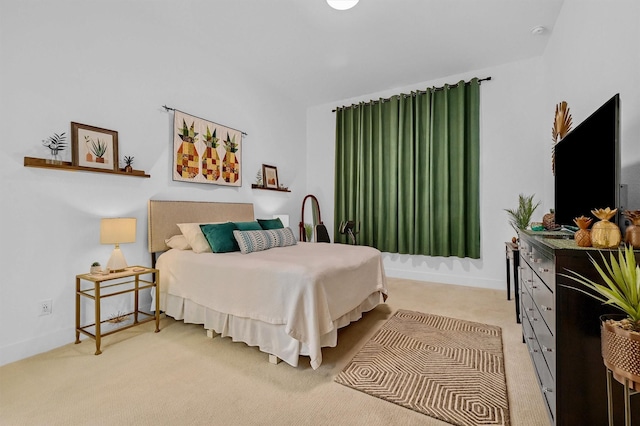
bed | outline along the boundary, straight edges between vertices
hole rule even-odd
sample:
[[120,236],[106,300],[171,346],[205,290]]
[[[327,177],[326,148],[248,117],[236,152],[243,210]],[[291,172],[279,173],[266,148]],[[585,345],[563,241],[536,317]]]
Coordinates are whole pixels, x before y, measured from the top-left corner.
[[337,330],[361,318],[363,314],[386,300],[387,294],[386,280],[380,252],[371,247],[340,244],[296,242],[290,229],[267,231],[239,231],[233,234],[238,238],[269,233],[291,234],[293,241],[276,247],[252,251],[240,243],[242,250],[221,253],[203,252],[174,244],[174,240],[186,232],[183,224],[215,224],[255,222],[253,205],[248,203],[232,203],[150,200],[148,206],[148,246],[154,266],[160,271],[160,307],[166,315],[188,323],[202,324],[210,337],[218,334],[260,349],[269,355],[270,363],[282,360],[296,368],[300,356],[309,356],[312,369],[316,369],[322,364],[322,347],[337,346]]

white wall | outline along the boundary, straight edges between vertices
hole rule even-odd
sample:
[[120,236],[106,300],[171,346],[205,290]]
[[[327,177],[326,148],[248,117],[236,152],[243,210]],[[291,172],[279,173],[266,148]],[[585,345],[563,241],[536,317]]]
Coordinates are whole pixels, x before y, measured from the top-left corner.
[[[181,16],[179,11],[161,11],[149,2],[75,2],[71,3],[3,1],[0,14],[0,97],[2,202],[1,215],[3,248],[0,289],[0,365],[74,341],[75,275],[86,272],[95,259],[105,264],[113,247],[99,245],[99,218],[115,216],[132,216],[138,218],[137,243],[121,246],[129,264],[150,264],[147,248],[146,215],[147,199],[177,199],[255,203],[256,217],[270,217],[274,213],[290,214],[294,225],[306,187],[304,164],[305,112],[301,105],[294,105],[274,91],[253,84],[242,72],[261,66],[245,57],[245,62],[204,69],[197,57],[204,52],[199,40],[167,30],[183,19],[182,29],[205,24],[206,16]],[[243,142],[243,187],[237,188],[171,181],[172,115],[160,107],[164,104],[248,133]],[[46,158],[49,150],[41,146],[41,141],[54,133],[69,132],[72,121],[118,131],[120,156],[134,155],[134,168],[144,170],[152,176],[148,179],[88,173],[78,173],[23,167],[23,156]],[[293,189],[291,193],[253,190],[249,187],[262,163],[278,166],[279,181]],[[39,301],[53,299],[53,315],[38,316]],[[70,160],[71,150],[66,150],[62,159]],[[118,312],[118,304],[103,312]],[[206,52],[215,51],[216,46],[208,45]]]
[[[575,127],[614,95],[620,92],[621,108],[621,163],[622,167],[621,182],[628,184],[628,210],[640,209],[640,2],[634,0],[610,1],[565,1],[562,12],[556,22],[557,30],[553,33],[544,55],[544,109],[551,112],[557,103],[564,100],[568,103]],[[581,167],[597,179],[597,152],[592,163]],[[553,188],[553,180],[550,172],[545,171],[545,186]]]
[[[621,125],[622,141],[622,182],[629,185],[629,209],[640,209],[640,50],[637,43],[640,38],[640,3],[633,1],[588,1],[566,0],[555,27],[550,33],[549,46],[542,57],[421,83],[310,108],[307,113],[307,179],[310,192],[317,193],[323,212],[323,219],[328,226],[345,218],[333,218],[333,175],[326,172],[333,169],[335,116],[331,111],[337,106],[363,101],[471,78],[491,76],[492,80],[481,84],[481,260],[387,254],[383,255],[387,275],[437,282],[504,289],[506,279],[504,245],[514,233],[508,224],[504,208],[517,207],[518,193],[535,194],[541,205],[532,218],[538,222],[553,205],[553,176],[551,170],[551,131],[556,103],[567,99],[576,125],[617,92],[621,93],[622,111]],[[597,166],[585,167],[585,172],[597,175]],[[597,152],[593,162],[597,164]]]

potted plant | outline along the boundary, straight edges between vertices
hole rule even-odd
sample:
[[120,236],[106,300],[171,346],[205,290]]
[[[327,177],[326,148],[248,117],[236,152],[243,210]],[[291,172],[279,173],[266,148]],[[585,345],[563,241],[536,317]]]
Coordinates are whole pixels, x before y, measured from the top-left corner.
[[96,261],[92,263],[90,269],[90,273],[93,274],[101,272],[101,267],[100,263]]
[[125,164],[124,171],[130,173],[133,171],[132,165],[134,157],[132,156],[125,156],[124,159]]
[[66,139],[65,132],[60,134],[54,133],[54,135],[45,140],[42,141],[43,145],[50,149],[51,159],[46,161],[49,163],[54,164],[60,164],[59,152],[64,150],[66,146]]
[[628,245],[623,249],[618,247],[618,261],[611,251],[608,264],[605,257],[601,252],[604,269],[589,255],[591,261],[601,277],[604,284],[593,281],[573,271],[568,274],[560,274],[581,284],[594,292],[589,292],[579,288],[570,287],[606,304],[614,307],[623,312],[622,316],[604,315],[600,317],[601,323],[601,334],[602,354],[604,363],[613,374],[617,381],[624,384],[626,378],[629,387],[635,390],[640,390],[640,361],[640,266],[636,262],[633,246]]
[[531,218],[534,212],[540,204],[539,200],[535,205],[533,199],[535,194],[530,196],[526,196],[522,194],[519,194],[519,204],[517,209],[503,209],[508,213],[510,224],[516,232],[526,229],[531,222]]

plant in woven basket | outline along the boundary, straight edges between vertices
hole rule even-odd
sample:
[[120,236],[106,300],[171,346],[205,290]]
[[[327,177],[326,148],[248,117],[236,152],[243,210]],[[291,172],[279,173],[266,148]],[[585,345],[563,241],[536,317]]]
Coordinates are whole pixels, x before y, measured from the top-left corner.
[[610,252],[608,264],[604,254],[600,252],[603,262],[604,268],[599,265],[590,254],[589,258],[605,284],[598,283],[570,270],[568,274],[561,275],[580,283],[598,294],[591,293],[579,288],[574,288],[593,298],[618,309],[625,313],[627,318],[620,323],[624,329],[640,332],[640,266],[636,262],[633,247],[626,245],[624,249],[618,248],[618,260],[616,260],[615,252]]
[[534,212],[540,204],[540,201],[534,204],[533,199],[535,194],[530,196],[526,196],[520,193],[519,198],[519,204],[517,209],[504,209],[508,214],[510,223],[516,232],[527,228],[531,222],[531,218]]
[[618,247],[618,261],[612,251],[608,262],[607,264],[604,254],[600,253],[604,264],[604,269],[590,256],[591,261],[601,277],[604,284],[593,281],[573,271],[569,271],[571,275],[560,274],[582,284],[596,293],[591,293],[579,288],[569,287],[582,292],[593,298],[618,309],[624,313],[618,317],[614,315],[604,315],[600,317],[601,323],[601,348],[603,361],[607,368],[611,370],[615,379],[630,388],[640,392],[640,334],[640,267],[636,262],[634,250],[631,246],[626,246],[624,250]]
[[605,209],[600,209],[592,210],[591,213],[600,220],[592,226],[591,237],[592,246],[596,248],[607,248],[609,249],[618,247],[620,245],[622,238],[619,227],[614,223],[610,222],[610,219],[617,213],[617,209],[612,210],[608,207]]

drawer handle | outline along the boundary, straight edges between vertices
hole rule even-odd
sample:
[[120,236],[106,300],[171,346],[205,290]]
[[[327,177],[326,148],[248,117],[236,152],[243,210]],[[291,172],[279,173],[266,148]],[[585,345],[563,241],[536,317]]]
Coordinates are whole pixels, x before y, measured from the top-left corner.
[[529,311],[533,311],[533,308],[527,308],[524,310]]
[[538,268],[539,273],[542,273],[549,272],[549,269],[541,267]]
[[541,259],[537,258],[532,258],[534,264],[535,263],[540,263],[541,261]]
[[539,351],[536,349],[532,349],[531,348],[530,353],[536,353]]
[[553,352],[553,349],[547,347],[543,345],[542,347],[542,351],[545,352]]
[[541,305],[541,310],[546,311],[550,311],[553,309],[550,307],[548,307],[544,305]]
[[539,287],[535,285],[530,286],[533,288],[531,289],[536,289]]
[[543,385],[542,390],[543,392],[547,393],[551,393],[554,391],[551,388],[544,386]]

